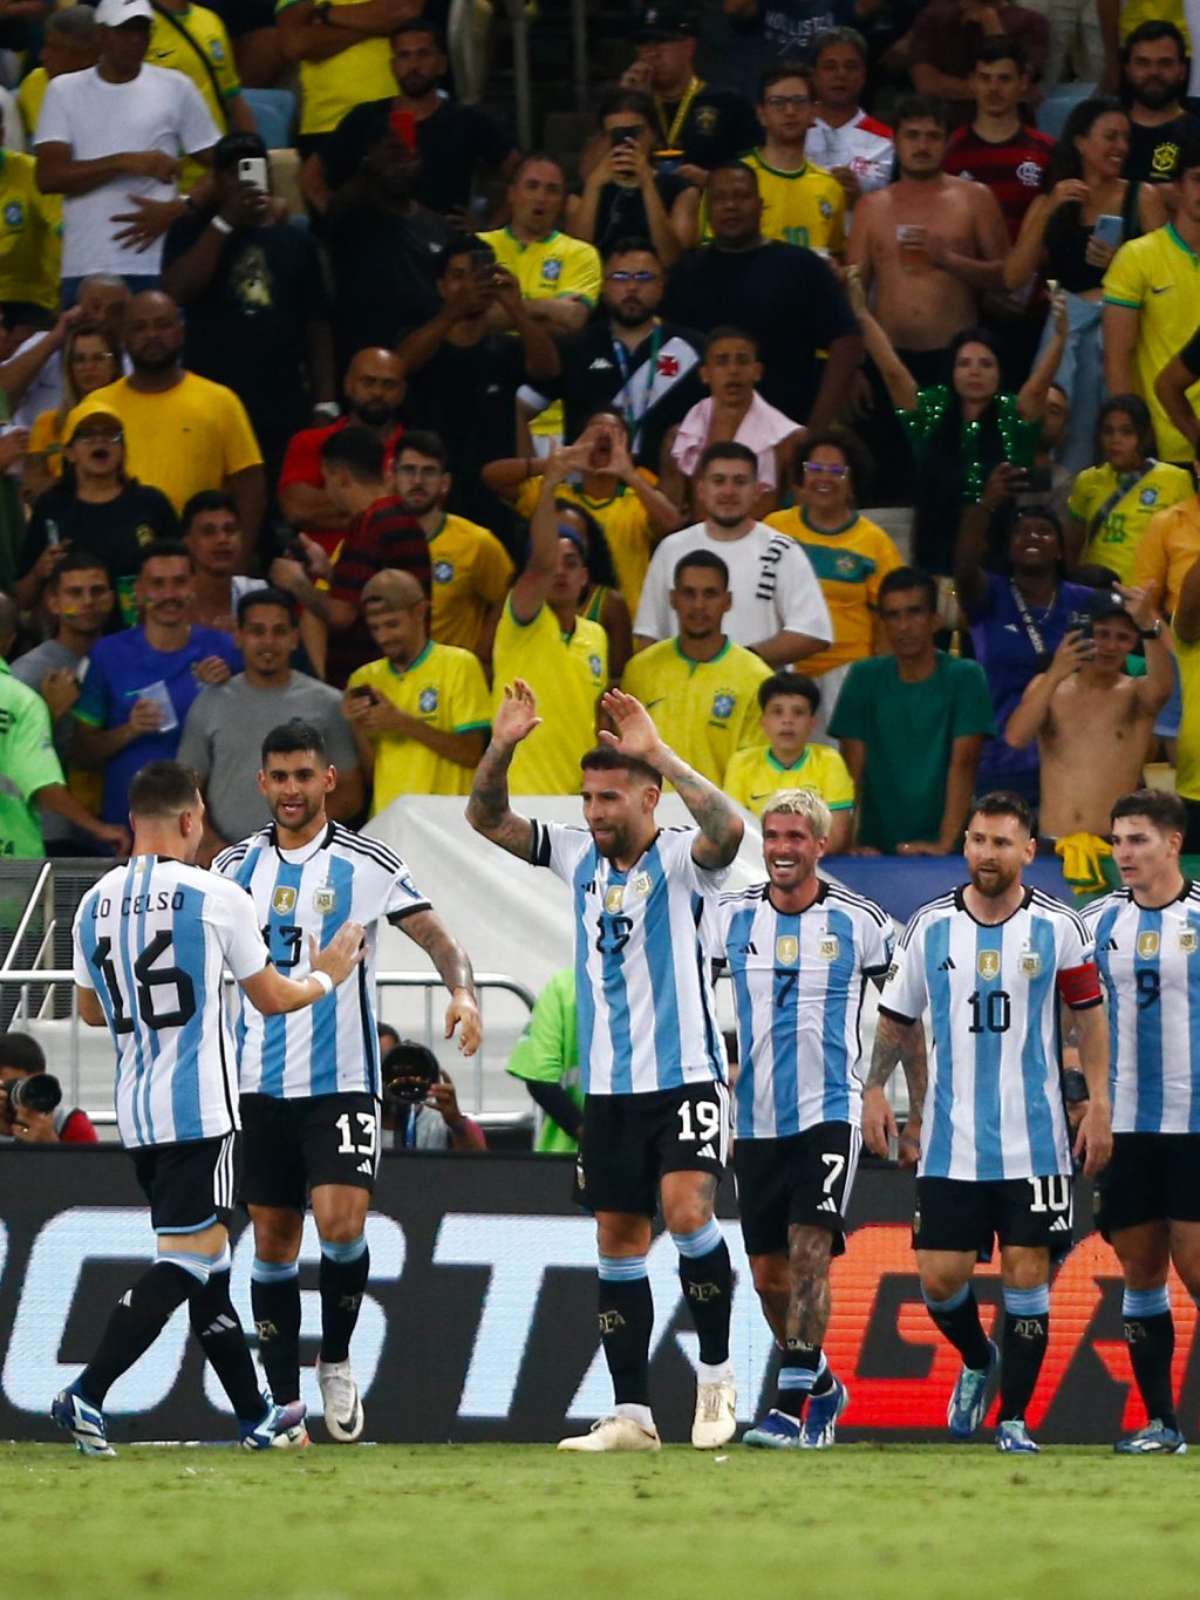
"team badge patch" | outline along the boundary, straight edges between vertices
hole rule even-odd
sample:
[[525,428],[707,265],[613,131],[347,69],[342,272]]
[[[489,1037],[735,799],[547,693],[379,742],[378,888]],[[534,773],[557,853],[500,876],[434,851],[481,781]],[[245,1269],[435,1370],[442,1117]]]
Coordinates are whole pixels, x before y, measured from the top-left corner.
[[313,894],[313,907],[316,912],[322,915],[328,915],[335,909],[337,899],[336,890],[330,885],[326,884],[317,888]]
[[435,582],[444,584],[450,582],[453,578],[455,569],[452,562],[447,561],[437,561],[432,568],[432,575]]
[[613,914],[618,913],[622,910],[624,901],[624,886],[610,886],[605,893],[604,905],[606,912]]
[[643,897],[648,897],[652,888],[652,880],[648,873],[643,872],[636,875],[632,881],[632,887],[635,892]]
[[1198,939],[1196,931],[1191,928],[1180,930],[1178,941],[1178,947],[1181,952],[1189,955],[1194,953],[1198,946]]
[[728,692],[724,691],[717,693],[714,697],[712,705],[712,713],[715,718],[726,719],[732,714],[736,705],[736,696]]
[[562,272],[562,261],[552,259],[544,262],[541,269],[541,276],[544,282],[557,282]]
[[776,961],[782,964],[794,964],[798,961],[799,949],[799,942],[796,937],[789,935],[777,937],[775,948]]
[[296,901],[296,890],[292,887],[282,886],[275,889],[272,898],[272,910],[281,915],[287,914],[294,908]]
[[594,678],[600,678],[602,674],[602,662],[600,656],[596,654],[591,654],[588,658],[589,667]]
[[4,223],[10,227],[20,227],[24,220],[24,211],[22,203],[18,200],[12,200],[4,206]]
[[1150,959],[1158,955],[1160,947],[1160,934],[1156,931],[1151,930],[1140,933],[1137,938],[1136,945],[1137,955],[1145,959]]
[[429,714],[435,712],[438,706],[438,690],[433,687],[427,687],[421,691],[418,702],[420,713]]
[[823,934],[820,938],[818,944],[818,954],[821,959],[830,962],[837,959],[840,948],[838,936],[827,934]]
[[1042,960],[1040,955],[1035,951],[1027,949],[1022,951],[1018,963],[1020,972],[1027,977],[1038,977],[1042,970]]
[[999,975],[1001,963],[999,952],[994,950],[985,950],[978,953],[976,965],[979,976],[986,980],[993,979]]

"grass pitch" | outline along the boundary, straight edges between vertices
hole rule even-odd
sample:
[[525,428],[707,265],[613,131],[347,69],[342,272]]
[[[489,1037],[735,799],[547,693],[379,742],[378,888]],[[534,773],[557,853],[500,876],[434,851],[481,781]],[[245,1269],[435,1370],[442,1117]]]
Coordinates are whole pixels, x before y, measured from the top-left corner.
[[1036,1458],[1001,1458],[989,1447],[844,1445],[820,1454],[768,1454],[734,1446],[713,1456],[674,1446],[657,1456],[567,1457],[543,1446],[315,1447],[303,1453],[252,1457],[234,1449],[124,1448],[116,1461],[85,1461],[68,1446],[0,1445],[0,1482],[6,1522],[0,1592],[21,1599],[135,1600],[147,1596],[203,1600],[331,1600],[407,1596],[431,1600],[684,1600],[761,1595],[848,1600],[1014,1600],[1023,1597],[1166,1600],[1200,1594],[1200,1457],[1117,1460],[1107,1450],[1055,1448]]

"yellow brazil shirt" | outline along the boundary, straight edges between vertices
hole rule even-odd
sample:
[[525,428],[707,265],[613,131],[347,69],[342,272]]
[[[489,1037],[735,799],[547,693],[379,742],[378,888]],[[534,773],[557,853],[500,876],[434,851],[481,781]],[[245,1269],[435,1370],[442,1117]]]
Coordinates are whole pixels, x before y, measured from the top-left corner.
[[[825,169],[809,162],[795,172],[785,172],[768,165],[759,150],[739,156],[739,161],[755,171],[763,207],[761,230],[764,237],[840,255],[846,250],[846,209],[845,194],[837,180]],[[705,203],[701,204],[701,239],[704,243],[713,237]]]
[[[332,132],[349,112],[360,103],[393,98],[398,91],[391,65],[391,49],[388,37],[364,37],[325,61],[302,61],[300,65],[301,108],[299,130],[302,136]],[[299,0],[277,0],[275,11],[277,16]],[[328,0],[334,6],[362,3],[362,0]]]
[[[1191,460],[1194,453],[1184,436],[1177,430],[1154,393],[1155,378],[1195,334],[1200,299],[1200,256],[1191,250],[1170,223],[1123,245],[1111,261],[1102,284],[1105,303],[1139,310],[1140,316],[1134,359],[1134,383],[1151,410],[1159,454],[1179,464]],[[1200,379],[1186,391],[1194,409],[1200,402]]]
[[693,662],[682,653],[677,638],[658,642],[632,657],[622,677],[622,688],[642,701],[663,738],[680,757],[712,782],[721,787],[732,756],[743,747],[764,743],[757,700],[757,687],[772,671],[760,657],[727,639],[720,653],[709,662]]
[[26,75],[22,80],[16,92],[18,104],[23,119],[30,144],[33,142],[38,119],[49,79],[44,67],[39,66]]
[[[403,711],[438,732],[459,733],[488,730],[490,723],[489,693],[479,660],[470,651],[430,641],[408,668],[400,671],[385,657],[366,664],[351,674],[346,687],[368,686]],[[373,816],[384,810],[395,799],[405,794],[469,795],[474,770],[443,757],[415,738],[385,732],[375,742]]]
[[[611,554],[618,587],[633,616],[636,612],[654,546],[654,536],[648,513],[636,494],[623,483],[618,485],[617,492],[606,500],[595,500],[586,495],[578,485],[562,482],[556,492],[556,498],[576,504],[593,516],[603,529]],[[519,488],[515,504],[519,515],[527,519],[533,518],[543,480],[538,476],[525,481]],[[657,481],[647,472],[642,473],[650,481]]]
[[[508,227],[479,234],[479,238],[492,247],[500,265],[516,277],[524,300],[542,300],[569,297],[579,299],[592,310],[599,300],[602,278],[600,258],[595,247],[556,230],[543,239],[526,243],[516,238]],[[562,402],[556,401],[532,420],[531,432],[541,435],[561,435],[563,426]]]
[[[223,22],[215,12],[201,5],[190,4],[183,10],[168,16],[159,10],[155,10],[146,60],[155,66],[183,73],[197,89],[222,133],[230,132],[227,102],[241,92],[230,42]],[[188,193],[206,170],[202,164],[186,156],[181,165],[180,190]]]
[[879,588],[887,574],[905,563],[894,541],[881,527],[861,515],[839,530],[829,533],[812,528],[799,507],[768,515],[766,524],[788,534],[803,546],[821,586],[833,623],[834,641],[831,647],[803,660],[803,671],[813,677],[872,655]]
[[1118,15],[1119,38],[1123,44],[1133,30],[1146,21],[1166,21],[1172,23],[1182,33],[1186,45],[1189,35],[1185,12],[1184,0],[1121,0]]
[[501,543],[488,529],[457,515],[445,515],[436,533],[428,541],[432,575],[431,636],[440,643],[475,651],[487,611],[503,599],[514,577],[514,564]]
[[262,455],[243,404],[230,388],[187,372],[179,383],[167,391],[150,393],[137,390],[124,378],[93,392],[68,415],[63,436],[69,438],[78,420],[97,411],[116,414],[124,425],[127,474],[164,491],[178,514],[194,492],[221,487],[232,474],[262,463]]
[[1129,485],[1101,519],[1100,514],[1120,488],[1117,471],[1108,463],[1084,470],[1076,478],[1068,504],[1068,510],[1084,524],[1088,539],[1081,559],[1113,570],[1122,584],[1131,584],[1141,541],[1153,516],[1160,511],[1193,496],[1193,485],[1188,473],[1181,468],[1158,462],[1141,478],[1131,474],[1121,475]]
[[16,151],[0,149],[0,300],[30,302],[49,310],[58,310],[62,222],[61,197],[43,195],[36,185],[34,157]]
[[785,767],[766,747],[749,748],[734,756],[725,777],[724,790],[735,801],[757,816],[761,816],[764,804],[777,791],[789,789],[806,789],[816,792],[833,812],[851,810],[854,804],[853,780],[840,753],[829,746],[812,742],[797,761]]
[[513,615],[511,599],[504,606],[497,629],[493,653],[493,706],[502,699],[504,686],[519,677],[531,684],[543,724],[518,746],[510,771],[509,786],[512,794],[578,794],[580,785],[580,760],[597,743],[595,730],[596,702],[608,685],[608,645],[606,631],[597,623],[578,617],[570,635],[563,635],[554,612],[545,603],[531,622],[521,624]]
[[1186,500],[1171,506],[1153,516],[1137,549],[1133,581],[1139,588],[1153,582],[1156,587],[1156,606],[1169,617],[1176,608],[1184,579],[1200,553],[1200,498],[1192,496]]

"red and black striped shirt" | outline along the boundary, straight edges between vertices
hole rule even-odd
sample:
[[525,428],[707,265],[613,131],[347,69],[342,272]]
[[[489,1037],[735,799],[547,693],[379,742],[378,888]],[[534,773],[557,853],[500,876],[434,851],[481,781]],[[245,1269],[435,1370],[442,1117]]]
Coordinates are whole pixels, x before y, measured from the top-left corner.
[[969,178],[984,184],[993,192],[1002,210],[1011,238],[1015,242],[1022,220],[1031,203],[1043,190],[1045,172],[1055,145],[1052,137],[1025,125],[1010,139],[998,142],[983,140],[969,124],[951,134],[943,166],[947,174]]
[[[414,574],[428,598],[431,590],[431,566],[428,542],[419,521],[403,509],[402,499],[388,495],[372,503],[351,522],[333,570],[330,588],[331,597],[359,607],[362,588],[377,571],[396,568]],[[341,689],[352,671],[381,655],[360,614],[348,630],[330,632],[326,681]]]

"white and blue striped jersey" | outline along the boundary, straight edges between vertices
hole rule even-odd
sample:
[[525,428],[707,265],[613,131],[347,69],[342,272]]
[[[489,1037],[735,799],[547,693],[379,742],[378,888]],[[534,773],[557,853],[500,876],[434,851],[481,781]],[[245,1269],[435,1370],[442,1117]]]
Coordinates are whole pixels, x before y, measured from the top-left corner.
[[73,965],[76,984],[98,994],[117,1053],[115,1104],[120,1138],[130,1148],[222,1137],[238,1127],[236,1058],[223,1000],[222,976],[226,967],[239,981],[253,976],[267,965],[267,950],[256,926],[245,914],[244,900],[232,886],[191,864],[143,854],[105,874],[83,898],[75,916]]
[[632,868],[623,872],[598,852],[587,828],[534,822],[531,861],[559,875],[572,891],[576,925],[575,965],[579,1048],[583,1091],[594,1096],[654,1092],[707,1081],[726,1081],[727,1064],[713,997],[706,904],[726,880],[728,870],[702,868],[691,857],[698,829],[664,828]]
[[817,899],[801,914],[782,913],[771,904],[767,882],[720,898],[714,914],[713,956],[724,960],[732,979],[737,1023],[739,1068],[735,1088],[736,1134],[739,1139],[787,1138],[823,1122],[860,1123],[862,1089],[860,1017],[867,978],[886,974],[894,952],[892,919],[876,904],[821,879]]
[[367,954],[349,979],[309,1008],[267,1018],[243,1000],[236,1033],[241,1092],[290,1099],[349,1092],[380,1094],[380,1066],[374,1000],[378,918],[397,923],[406,915],[431,908],[429,900],[418,891],[403,860],[382,843],[331,822],[324,833],[297,851],[278,848],[273,824],[218,855],[213,869],[239,886],[253,902],[255,926],[260,927],[273,963],[286,975],[299,981],[310,973],[309,938],[323,949],[347,920],[359,921],[366,929]]
[[1090,904],[1082,914],[1095,943],[1097,964],[1108,1003],[1110,1039],[1110,1090],[1114,1133],[1200,1133],[1200,884],[1187,881],[1179,898],[1158,909],[1142,909],[1125,887]]
[[[1092,941],[1077,913],[1053,898],[1029,887],[1019,908],[1000,925],[979,924],[965,907],[962,887],[919,908],[904,932],[881,997],[881,1009],[909,1022],[930,1011],[931,1046],[918,1175],[979,1182],[1071,1174],[1072,1166],[1061,1085],[1060,991],[1077,1010],[1102,1002],[1092,962]],[[1063,976],[1081,967],[1086,971],[1066,983]]]

